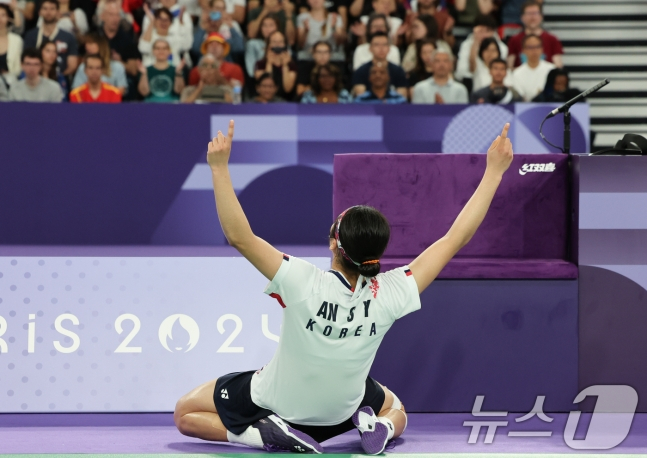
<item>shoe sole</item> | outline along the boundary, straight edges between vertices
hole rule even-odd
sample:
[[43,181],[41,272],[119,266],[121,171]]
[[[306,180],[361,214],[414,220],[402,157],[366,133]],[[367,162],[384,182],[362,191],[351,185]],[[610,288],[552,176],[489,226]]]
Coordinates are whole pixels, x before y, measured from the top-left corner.
[[[378,421],[375,421],[373,431],[366,431],[361,434],[361,445],[367,455],[376,455],[381,453],[385,448],[388,441],[388,427]],[[361,408],[354,413],[352,417],[352,421],[357,428],[361,427],[360,412],[370,416],[375,416],[374,412],[372,408],[368,406]]]
[[304,446],[305,450],[302,451],[298,450],[289,450],[298,453],[303,453],[312,452],[320,455],[323,451],[323,447],[321,445],[308,435],[291,427],[278,417],[272,415],[267,418],[283,430],[285,434],[298,442]]

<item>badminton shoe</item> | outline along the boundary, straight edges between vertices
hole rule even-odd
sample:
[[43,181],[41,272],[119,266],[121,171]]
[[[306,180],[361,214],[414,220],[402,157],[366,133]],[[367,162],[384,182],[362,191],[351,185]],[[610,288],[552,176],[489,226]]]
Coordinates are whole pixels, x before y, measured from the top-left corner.
[[366,454],[373,455],[380,454],[384,449],[388,441],[393,435],[393,431],[390,431],[390,422],[386,424],[380,422],[375,415],[373,409],[369,406],[361,408],[354,413],[352,417],[352,421],[359,431],[361,438],[361,444]]
[[258,421],[251,426],[259,430],[263,443],[263,449],[270,452],[316,453],[320,455],[323,451],[323,447],[308,435],[292,428],[284,421],[276,415],[273,414]]

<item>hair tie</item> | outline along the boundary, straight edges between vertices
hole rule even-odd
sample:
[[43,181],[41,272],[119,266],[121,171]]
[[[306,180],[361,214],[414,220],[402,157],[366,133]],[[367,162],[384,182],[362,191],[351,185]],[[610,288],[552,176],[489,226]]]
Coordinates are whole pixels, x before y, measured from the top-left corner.
[[374,260],[371,260],[360,263],[363,265],[370,264],[375,264],[380,262],[380,260],[378,259]]

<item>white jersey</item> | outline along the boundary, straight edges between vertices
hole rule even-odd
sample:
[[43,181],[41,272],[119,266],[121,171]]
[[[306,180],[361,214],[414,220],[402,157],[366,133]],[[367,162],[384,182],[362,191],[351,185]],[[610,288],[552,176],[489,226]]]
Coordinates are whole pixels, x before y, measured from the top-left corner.
[[251,396],[254,403],[274,412],[285,420],[299,424],[324,426],[338,424],[350,418],[359,406],[364,395],[366,379],[381,341],[395,320],[419,309],[421,305],[416,283],[407,265],[368,279],[360,276],[355,291],[341,273],[334,271],[326,272],[303,260],[285,255],[276,275],[264,292],[277,299],[284,309],[281,335],[277,350],[272,359],[264,368],[253,375],[251,383]]

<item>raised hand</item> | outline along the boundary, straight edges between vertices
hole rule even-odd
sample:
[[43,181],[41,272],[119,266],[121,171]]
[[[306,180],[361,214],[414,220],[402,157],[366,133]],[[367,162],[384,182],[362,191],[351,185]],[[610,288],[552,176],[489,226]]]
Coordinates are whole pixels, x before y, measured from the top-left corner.
[[207,161],[212,169],[226,167],[229,159],[234,132],[234,121],[230,119],[227,138],[225,137],[221,131],[218,131],[218,135],[210,142],[208,146]]
[[487,152],[487,167],[498,173],[503,174],[509,167],[513,158],[513,150],[511,141],[507,136],[510,124],[506,123],[501,133],[492,143]]

